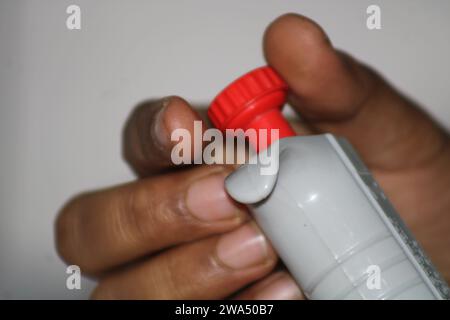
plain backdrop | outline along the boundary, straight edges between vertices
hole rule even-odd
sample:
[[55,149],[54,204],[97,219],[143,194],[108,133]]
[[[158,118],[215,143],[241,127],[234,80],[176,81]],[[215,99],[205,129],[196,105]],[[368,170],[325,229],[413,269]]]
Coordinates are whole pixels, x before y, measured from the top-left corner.
[[[261,38],[266,25],[279,15],[286,12],[297,12],[313,18],[324,27],[336,47],[343,49],[376,68],[396,86],[423,105],[443,126],[450,127],[450,41],[450,2],[446,0],[422,1],[402,0],[376,1],[354,0],[350,1],[320,0],[183,1],[43,0],[38,1],[0,0],[0,298],[87,298],[94,283],[83,278],[81,290],[67,291],[65,265],[58,257],[54,248],[53,223],[58,210],[68,197],[81,191],[124,182],[134,178],[121,156],[121,131],[127,115],[136,104],[147,99],[176,93],[196,104],[206,105],[221,88],[238,75],[264,63],[261,48]],[[66,7],[74,3],[81,7],[82,30],[70,32],[66,27]],[[382,11],[382,30],[371,31],[366,28],[366,8],[371,4],[378,4]]]

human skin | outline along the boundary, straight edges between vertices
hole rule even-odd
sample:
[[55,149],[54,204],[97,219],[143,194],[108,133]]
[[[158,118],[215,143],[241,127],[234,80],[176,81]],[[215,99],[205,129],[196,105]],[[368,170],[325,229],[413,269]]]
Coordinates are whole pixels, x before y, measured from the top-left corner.
[[[138,180],[126,184],[78,195],[64,206],[56,221],[56,245],[61,257],[69,263],[79,265],[83,273],[98,279],[98,284],[91,297],[98,299],[303,299],[302,293],[288,273],[279,266],[276,254],[243,206],[232,201],[224,191],[223,180],[232,167],[197,165],[175,169],[170,160],[170,150],[176,142],[170,141],[170,132],[181,127],[193,131],[193,121],[202,118],[183,98],[173,96],[137,107],[126,123],[123,145],[124,157],[137,174]],[[264,35],[263,48],[267,62],[285,79],[291,89],[290,103],[302,117],[302,122],[295,127],[302,134],[329,132],[346,137],[357,150],[404,220],[447,281],[450,277],[450,136],[417,106],[394,89],[372,70],[348,55],[333,48],[323,30],[313,20],[294,14],[287,14],[280,17],[269,25]]]

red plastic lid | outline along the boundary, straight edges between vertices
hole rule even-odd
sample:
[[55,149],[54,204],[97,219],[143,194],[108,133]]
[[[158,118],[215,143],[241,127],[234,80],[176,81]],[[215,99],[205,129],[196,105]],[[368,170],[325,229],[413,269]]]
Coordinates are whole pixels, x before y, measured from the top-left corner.
[[[288,86],[272,68],[265,66],[256,69],[242,76],[233,82],[220,93],[216,97],[211,104],[208,111],[208,115],[214,125],[222,131],[229,129],[241,129],[246,130],[250,128],[259,129],[279,129],[279,138],[296,135],[288,123],[283,117],[280,111],[286,101]],[[258,151],[266,147],[257,144],[258,141],[250,141]],[[267,141],[268,146],[274,141]],[[270,133],[268,137],[270,140]]]

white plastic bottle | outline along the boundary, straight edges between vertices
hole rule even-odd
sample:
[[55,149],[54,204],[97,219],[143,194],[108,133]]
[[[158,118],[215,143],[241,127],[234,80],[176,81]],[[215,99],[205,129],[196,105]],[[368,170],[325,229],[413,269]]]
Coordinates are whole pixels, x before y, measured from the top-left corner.
[[247,74],[235,81],[216,97],[208,112],[213,123],[221,130],[229,128],[279,129],[281,139],[272,143],[267,152],[279,152],[277,170],[271,175],[261,175],[261,164],[245,164],[226,179],[226,189],[232,198],[249,206],[256,220],[307,297],[311,299],[449,299],[449,288],[424,253],[354,150],[347,141],[329,134],[310,136],[293,136],[293,131],[282,117],[280,111],[286,96],[287,86],[270,67],[262,67]]

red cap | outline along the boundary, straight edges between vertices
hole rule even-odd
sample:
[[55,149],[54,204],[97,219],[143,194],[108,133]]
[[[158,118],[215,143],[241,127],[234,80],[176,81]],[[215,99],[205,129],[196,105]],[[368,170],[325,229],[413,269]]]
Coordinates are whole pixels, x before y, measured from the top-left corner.
[[281,109],[285,103],[288,89],[287,85],[272,68],[265,66],[256,69],[242,76],[233,82],[215,97],[208,110],[208,115],[214,125],[222,131],[229,129],[241,129],[245,130],[252,128],[257,130],[262,129],[268,129],[267,141],[253,141],[250,137],[250,142],[256,150],[261,150],[272,143],[270,129],[279,129],[279,138],[294,136],[295,132],[281,114]]

